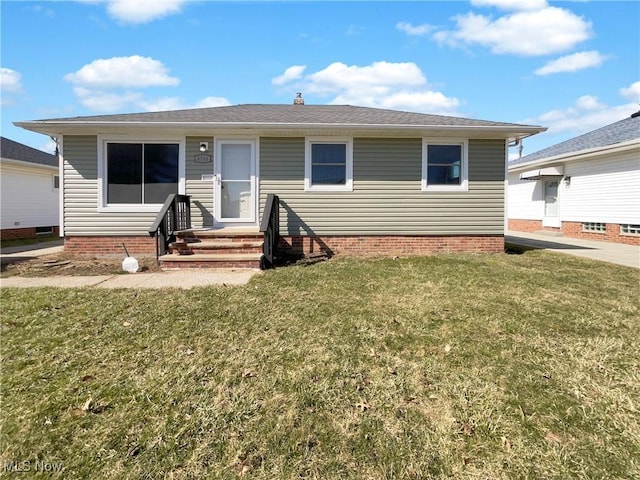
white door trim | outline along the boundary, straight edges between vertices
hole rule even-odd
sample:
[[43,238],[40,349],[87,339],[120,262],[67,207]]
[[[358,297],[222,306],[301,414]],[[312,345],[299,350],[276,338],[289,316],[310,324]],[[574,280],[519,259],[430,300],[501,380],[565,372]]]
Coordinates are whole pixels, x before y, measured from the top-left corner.
[[[543,218],[542,223],[543,227],[550,227],[559,228],[561,227],[560,214],[560,178],[552,179],[542,180],[543,208]],[[553,181],[559,183],[556,190],[555,203],[556,215],[547,215],[547,183]]]
[[[214,186],[213,190],[214,202],[214,228],[235,227],[250,227],[258,225],[259,203],[259,138],[255,137],[237,136],[224,136],[226,137],[215,138],[214,173]],[[250,217],[237,219],[233,218],[223,218],[221,210],[222,175],[221,167],[222,165],[222,144],[243,144],[251,146],[251,197],[250,202],[252,211]]]

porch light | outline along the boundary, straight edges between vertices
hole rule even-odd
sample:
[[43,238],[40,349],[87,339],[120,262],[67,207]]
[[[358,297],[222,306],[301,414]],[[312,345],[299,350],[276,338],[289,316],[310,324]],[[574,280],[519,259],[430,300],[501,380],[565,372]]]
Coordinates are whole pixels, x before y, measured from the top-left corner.
[[199,150],[204,153],[204,152],[208,151],[209,146],[208,143],[209,142],[200,142]]
[[565,176],[563,180],[564,185],[567,187],[569,187],[571,183],[571,176]]

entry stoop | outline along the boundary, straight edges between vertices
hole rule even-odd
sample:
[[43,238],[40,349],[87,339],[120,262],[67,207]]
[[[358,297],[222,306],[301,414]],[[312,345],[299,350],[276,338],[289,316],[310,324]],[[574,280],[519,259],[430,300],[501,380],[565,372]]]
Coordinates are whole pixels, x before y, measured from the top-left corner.
[[222,229],[194,229],[175,232],[176,241],[170,244],[169,253],[159,258],[161,268],[166,269],[197,268],[261,268],[263,261],[263,248],[264,238],[257,228],[224,228]]

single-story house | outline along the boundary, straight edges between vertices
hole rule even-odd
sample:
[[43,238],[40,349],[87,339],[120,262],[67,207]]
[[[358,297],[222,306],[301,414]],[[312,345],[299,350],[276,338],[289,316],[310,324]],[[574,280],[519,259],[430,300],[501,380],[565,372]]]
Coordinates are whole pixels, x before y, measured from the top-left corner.
[[509,163],[508,172],[508,229],[514,231],[546,231],[571,237],[636,245],[640,244],[640,111],[630,117],[531,154]]
[[57,234],[60,220],[59,208],[60,198],[58,160],[56,156],[0,136],[0,217],[1,227],[0,236],[4,239],[14,239],[31,238],[41,234]]
[[[180,255],[166,255],[162,261],[182,260],[202,267],[205,251],[226,247],[229,260],[241,253],[228,238],[217,238],[217,248],[210,237],[239,232],[263,234],[270,223],[277,239],[276,250],[303,253],[322,251],[349,253],[412,254],[450,251],[503,252],[507,147],[510,142],[544,131],[543,127],[343,105],[307,105],[299,98],[291,105],[258,104],[171,111],[79,117],[17,122],[18,126],[59,138],[61,149],[65,249],[94,254],[122,252],[122,241],[132,253],[154,253],[157,243],[148,233],[169,194],[180,194],[181,209],[188,207],[186,223],[163,235],[180,230],[180,245],[171,245]],[[234,239],[256,246],[250,235]],[[172,219],[171,206],[164,206]]]

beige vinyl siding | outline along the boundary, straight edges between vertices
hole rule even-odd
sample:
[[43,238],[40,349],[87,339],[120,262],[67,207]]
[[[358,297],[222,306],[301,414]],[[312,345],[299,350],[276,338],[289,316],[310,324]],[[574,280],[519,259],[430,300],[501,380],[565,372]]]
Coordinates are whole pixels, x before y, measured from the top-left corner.
[[[213,176],[214,144],[213,137],[186,137],[186,158],[185,160],[186,194],[191,196],[191,204],[192,224],[195,228],[208,227],[213,226],[213,220],[214,184],[213,180],[202,180],[202,175]],[[205,154],[210,156],[212,161],[208,163],[199,163],[195,162],[195,157],[201,154],[199,150],[200,142],[208,142],[210,148]]]
[[410,234],[502,234],[504,214],[504,177],[505,140],[469,140],[469,190],[465,192],[421,192],[422,154],[422,139],[393,139],[355,138],[353,145],[353,192],[304,192],[304,138],[262,138],[260,146],[260,181],[261,207],[269,193],[279,194],[281,202],[281,233],[286,235],[311,234],[323,235]]
[[148,228],[156,217],[156,213],[114,213],[98,212],[97,136],[64,136],[63,142],[64,168],[64,232],[66,236],[117,235],[147,235]]

